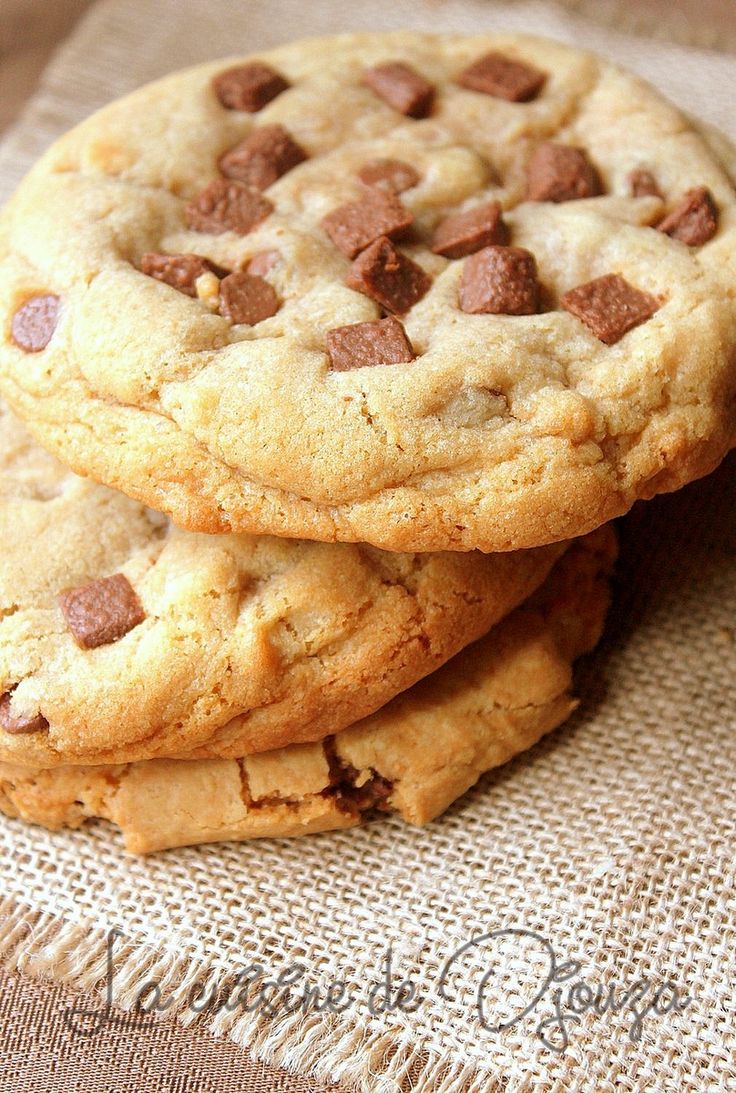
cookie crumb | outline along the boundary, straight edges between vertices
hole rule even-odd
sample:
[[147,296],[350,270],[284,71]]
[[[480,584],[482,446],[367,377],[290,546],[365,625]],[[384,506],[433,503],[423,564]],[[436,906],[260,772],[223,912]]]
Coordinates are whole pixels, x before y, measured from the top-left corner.
[[220,286],[220,279],[213,272],[207,271],[200,275],[195,282],[195,289],[196,297],[212,311],[216,311],[218,307]]

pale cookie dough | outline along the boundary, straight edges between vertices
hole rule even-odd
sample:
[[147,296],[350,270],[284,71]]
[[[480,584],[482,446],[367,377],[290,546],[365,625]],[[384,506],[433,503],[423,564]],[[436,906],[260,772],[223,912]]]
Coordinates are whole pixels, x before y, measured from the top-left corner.
[[[292,44],[262,55],[239,76],[226,61],[175,74],[104,109],[55,144],[21,185],[0,223],[0,388],[39,439],[77,471],[92,474],[192,528],[371,543],[390,550],[510,550],[581,534],[628,509],[636,499],[676,488],[713,468],[736,439],[736,198],[722,158],[692,123],[644,82],[589,53],[541,39],[493,35],[439,37],[405,32],[350,35]],[[567,294],[611,275],[597,312],[584,322],[587,293]],[[446,219],[471,209],[473,224]],[[497,60],[468,69],[491,51]]]
[[0,763],[0,810],[50,828],[77,827],[90,817],[105,817],[121,828],[128,851],[143,853],[189,844],[258,837],[288,836],[353,826],[373,807],[398,813],[412,823],[422,824],[437,816],[485,772],[526,749],[567,718],[577,703],[570,693],[572,660],[593,647],[599,638],[609,600],[608,577],[616,553],[615,535],[607,526],[576,543],[557,564],[541,590],[480,640],[438,671],[371,716],[321,743],[295,745],[239,760],[154,760],[130,765],[36,770]]
[[388,554],[371,547],[232,535],[209,536],[178,530],[162,517],[121,494],[76,477],[35,444],[7,410],[0,409],[0,759],[34,765],[124,762],[158,756],[228,757],[326,737],[372,712],[482,635],[540,585],[563,548],[556,546],[511,554]]

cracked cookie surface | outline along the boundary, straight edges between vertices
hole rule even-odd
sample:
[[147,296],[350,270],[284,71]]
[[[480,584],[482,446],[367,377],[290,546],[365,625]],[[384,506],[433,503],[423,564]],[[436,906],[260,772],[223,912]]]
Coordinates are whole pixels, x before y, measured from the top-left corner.
[[608,579],[616,550],[615,535],[609,525],[575,543],[559,561],[537,593],[493,628],[488,635],[371,716],[320,743],[299,744],[243,758],[186,761],[162,759],[117,766],[31,769],[0,762],[0,811],[51,827],[77,827],[93,816],[109,819],[121,828],[128,851],[143,853],[188,844],[260,837],[290,836],[354,826],[372,809],[398,813],[413,824],[429,822],[478,780],[481,774],[526,749],[567,718],[577,704],[571,693],[571,661],[596,645],[609,601]]
[[[580,534],[629,508],[635,499],[678,487],[711,469],[735,440],[736,201],[723,158],[683,115],[639,79],[585,52],[539,39],[510,36],[437,37],[403,33],[349,35],[288,45],[249,62],[219,62],[174,75],[106,108],[56,143],[24,181],[0,223],[0,387],[40,440],[77,471],[89,473],[198,531],[242,531],[334,541],[366,541],[388,550],[509,550]],[[601,325],[602,287],[613,294],[617,322]],[[562,301],[591,299],[596,285],[598,314],[566,308]],[[527,252],[526,286],[519,283],[518,254]],[[333,331],[341,332],[337,359],[329,353]],[[362,334],[348,344],[344,330],[360,326]]]
[[556,546],[509,554],[389,554],[371,547],[240,535],[209,536],[176,529],[165,518],[124,495],[79,478],[39,447],[8,410],[0,407],[0,759],[35,765],[118,762],[160,756],[231,757],[324,737],[370,713],[453,656],[524,600],[544,579],[563,548]]

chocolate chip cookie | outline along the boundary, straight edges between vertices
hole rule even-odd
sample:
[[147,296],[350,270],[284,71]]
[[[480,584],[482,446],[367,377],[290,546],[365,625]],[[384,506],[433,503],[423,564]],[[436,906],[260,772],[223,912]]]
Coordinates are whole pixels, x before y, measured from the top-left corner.
[[736,439],[736,200],[729,172],[696,127],[646,83],[587,52],[539,39],[505,35],[437,36],[403,33],[350,35],[297,43],[244,60],[207,65],[166,78],[101,111],[55,144],[21,185],[0,223],[0,388],[39,439],[73,468],[116,487],[191,529],[370,543],[394,551],[507,551],[579,535],[626,511],[636,499],[676,488],[713,468]]
[[37,445],[7,410],[0,411],[0,759],[24,764],[107,763],[161,756],[233,757],[330,735],[372,712],[486,632],[541,584],[562,548],[557,546],[494,556],[479,553],[389,554],[371,547],[237,535],[208,536],[179,530],[158,514],[119,493],[76,477]]
[[0,811],[53,828],[79,825],[92,816],[110,819],[122,829],[128,851],[143,853],[188,844],[268,836],[298,835],[353,826],[375,810],[398,813],[411,823],[425,823],[438,815],[485,772],[526,749],[567,718],[577,704],[571,693],[571,662],[598,641],[608,603],[608,576],[615,553],[615,536],[608,526],[577,542],[558,562],[538,593],[448,664],[371,716],[319,743],[298,744],[239,759],[159,760],[101,767],[26,768],[0,762]]

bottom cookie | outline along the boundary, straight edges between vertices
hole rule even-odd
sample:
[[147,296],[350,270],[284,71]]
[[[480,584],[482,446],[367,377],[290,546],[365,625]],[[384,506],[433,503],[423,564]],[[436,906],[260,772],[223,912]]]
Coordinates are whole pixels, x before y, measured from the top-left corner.
[[608,580],[616,553],[615,532],[607,526],[574,543],[556,565],[542,588],[526,603],[438,671],[399,696],[376,713],[322,742],[289,746],[240,759],[152,760],[122,765],[35,769],[0,763],[0,811],[50,828],[77,827],[94,816],[110,820],[121,829],[128,852],[143,853],[196,843],[298,835],[353,826],[374,809],[396,813],[418,825],[435,818],[484,773],[526,749],[567,718],[577,704],[571,693],[572,661],[595,646],[602,629],[609,600]]

